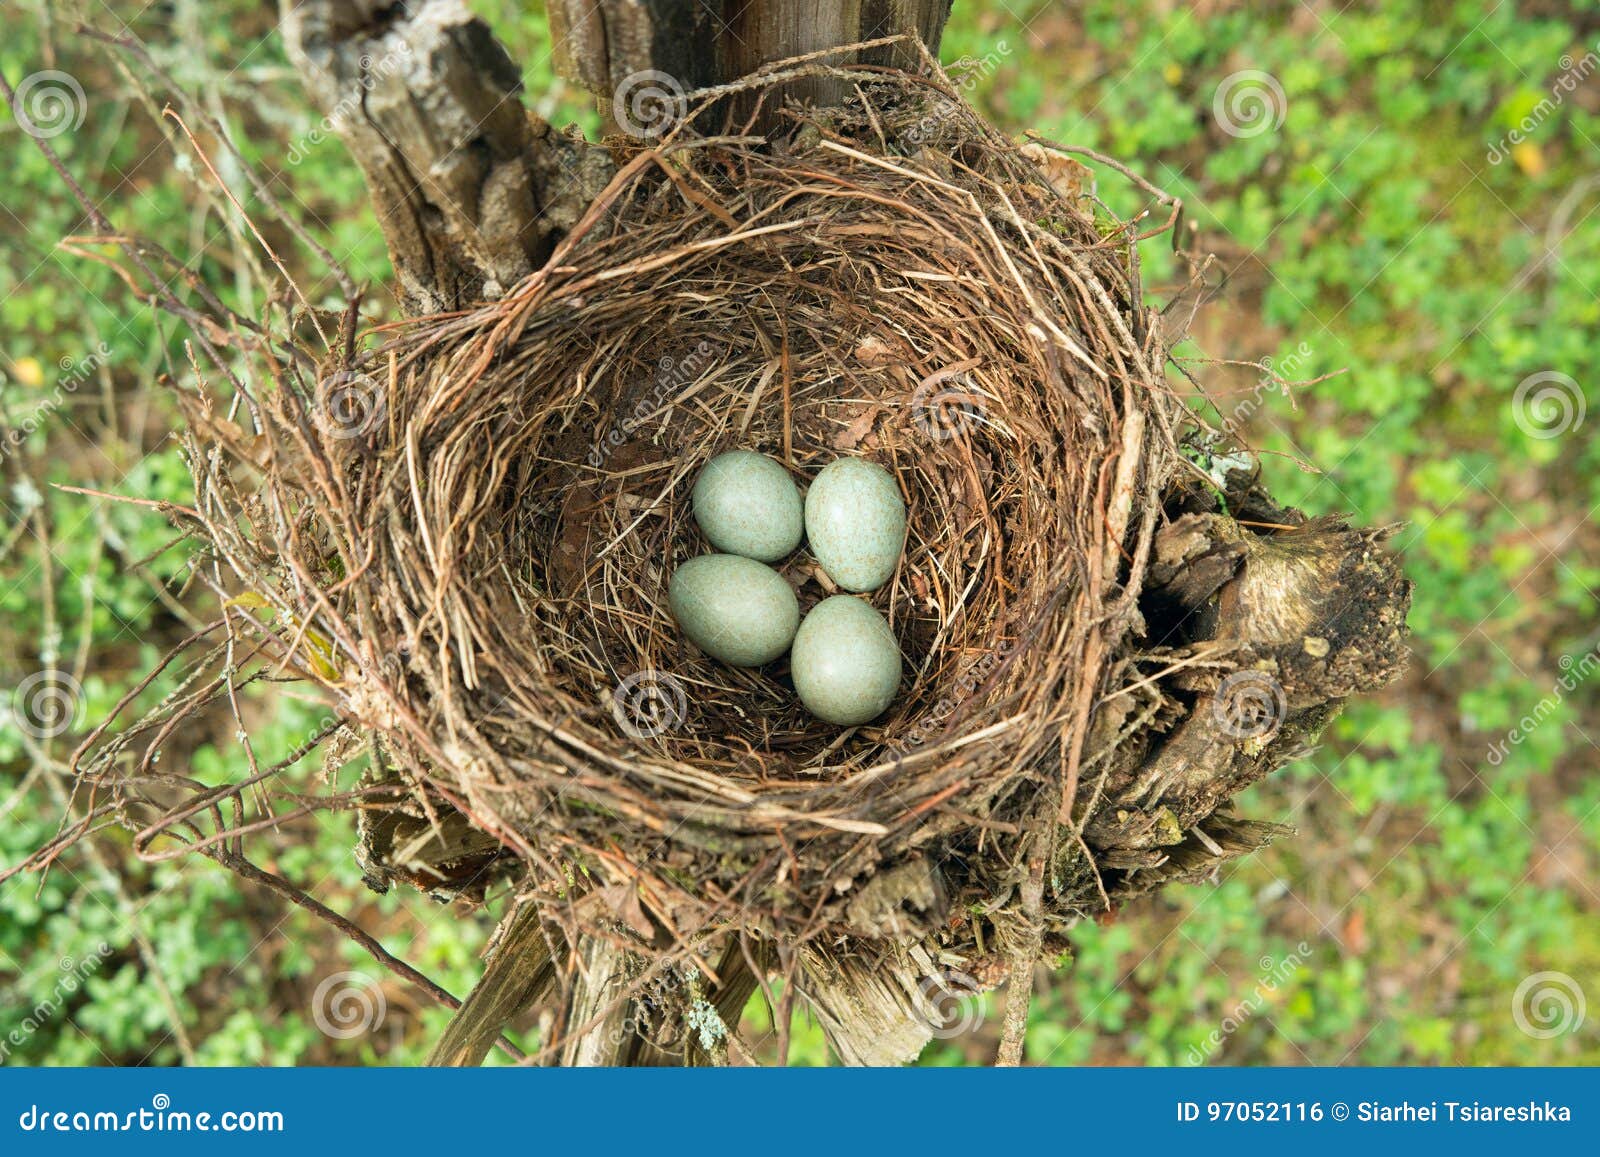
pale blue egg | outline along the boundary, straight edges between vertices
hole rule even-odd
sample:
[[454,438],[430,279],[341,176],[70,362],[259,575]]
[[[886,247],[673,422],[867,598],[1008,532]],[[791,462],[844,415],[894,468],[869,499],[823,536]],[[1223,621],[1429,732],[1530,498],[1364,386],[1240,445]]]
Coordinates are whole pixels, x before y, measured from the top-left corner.
[[800,492],[786,469],[772,458],[746,450],[720,454],[705,465],[691,494],[694,517],[708,540],[717,550],[766,562],[778,561],[798,548],[804,528]]
[[794,686],[806,708],[821,720],[843,726],[862,724],[876,718],[890,705],[899,686],[902,664],[898,642],[885,619],[863,600],[846,594],[827,598],[812,609],[801,624],[793,643],[790,662]]
[[880,466],[858,457],[841,457],[824,468],[812,483],[805,499],[805,529],[813,555],[830,578],[845,590],[863,592],[877,589],[892,577],[902,552],[907,512],[894,478]]
[[798,603],[791,586],[778,572],[758,561],[731,554],[709,554],[688,560],[677,569],[669,583],[669,609],[687,638],[707,654],[735,667],[755,667],[780,657],[793,642],[799,621]]

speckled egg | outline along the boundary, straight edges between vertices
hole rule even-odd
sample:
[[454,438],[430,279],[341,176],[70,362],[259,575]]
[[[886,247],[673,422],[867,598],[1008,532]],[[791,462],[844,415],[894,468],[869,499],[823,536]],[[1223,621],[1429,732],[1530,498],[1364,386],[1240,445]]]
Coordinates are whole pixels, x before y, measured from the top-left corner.
[[705,465],[694,487],[692,497],[694,517],[708,540],[717,550],[766,562],[777,561],[797,549],[803,532],[803,510],[798,488],[783,466],[767,456],[745,450],[720,454]]
[[847,594],[830,597],[813,608],[802,623],[793,643],[790,664],[794,686],[806,708],[821,720],[846,727],[874,720],[889,706],[898,688],[901,674],[901,657],[897,640],[885,619],[865,601]]
[[786,580],[773,569],[755,560],[731,554],[709,554],[688,560],[677,569],[669,583],[669,609],[686,636],[706,654],[737,667],[756,667],[780,657],[794,641],[800,615],[795,594]]
[[824,468],[811,485],[805,500],[805,529],[813,555],[830,578],[845,590],[864,592],[877,589],[892,577],[901,555],[907,513],[894,478],[880,466],[858,457],[841,457]]

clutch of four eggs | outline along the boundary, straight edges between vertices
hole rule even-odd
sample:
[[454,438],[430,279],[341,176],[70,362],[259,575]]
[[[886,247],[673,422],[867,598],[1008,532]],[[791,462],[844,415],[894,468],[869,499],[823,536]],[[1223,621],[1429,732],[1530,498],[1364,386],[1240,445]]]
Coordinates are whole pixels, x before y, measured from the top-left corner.
[[697,480],[691,500],[696,521],[717,553],[691,558],[676,570],[669,584],[669,608],[686,636],[708,655],[734,666],[757,667],[791,651],[791,674],[802,703],[817,717],[840,726],[864,723],[880,715],[893,699],[902,672],[899,646],[885,619],[866,602],[847,593],[822,600],[801,622],[797,599],[788,582],[769,565],[796,551],[804,535],[819,565],[844,591],[872,592],[892,577],[902,549],[906,512],[893,476],[877,465],[855,456],[838,458],[819,472],[803,500],[787,470],[772,458],[743,450],[713,457]]

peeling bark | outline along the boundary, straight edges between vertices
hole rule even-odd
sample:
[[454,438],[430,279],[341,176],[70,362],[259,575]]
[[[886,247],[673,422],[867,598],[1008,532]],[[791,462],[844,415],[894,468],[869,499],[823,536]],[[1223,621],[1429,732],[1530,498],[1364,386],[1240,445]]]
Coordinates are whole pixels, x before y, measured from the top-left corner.
[[452,309],[501,294],[535,269],[550,252],[562,214],[588,202],[583,174],[593,148],[554,133],[522,106],[520,71],[483,22],[470,14],[460,0],[426,0],[398,5],[377,0],[282,0],[283,29],[290,55],[315,101],[361,166],[394,263],[402,306],[413,315]]
[[555,979],[555,967],[546,930],[542,927],[536,905],[528,902],[514,909],[500,929],[483,974],[430,1053],[427,1064],[438,1066],[479,1066],[508,1023],[524,1009],[544,997]]
[[[547,9],[562,71],[600,97],[602,112],[608,114],[613,93],[626,90],[631,79],[645,72],[664,73],[685,90],[706,88],[749,73],[771,62],[822,50],[914,32],[936,53],[951,0],[598,0],[552,0]],[[847,94],[835,79],[816,77],[797,81],[783,89],[783,95],[823,105],[837,104]],[[908,42],[866,50],[852,59],[885,66],[914,67],[921,59],[916,46]],[[770,96],[757,131],[775,123]],[[752,109],[746,104],[739,111],[747,116]]]

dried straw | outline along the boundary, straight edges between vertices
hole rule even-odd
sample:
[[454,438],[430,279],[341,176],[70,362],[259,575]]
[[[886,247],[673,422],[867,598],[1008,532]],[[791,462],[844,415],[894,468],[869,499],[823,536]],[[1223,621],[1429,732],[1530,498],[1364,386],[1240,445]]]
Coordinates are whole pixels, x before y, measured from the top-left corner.
[[[693,119],[650,148],[637,148],[547,266],[492,305],[400,326],[336,359],[273,358],[264,377],[227,410],[190,398],[196,507],[174,515],[210,547],[215,585],[235,601],[207,638],[215,674],[197,674],[151,718],[103,744],[84,765],[122,794],[83,823],[141,804],[141,850],[170,835],[187,851],[237,847],[239,834],[285,817],[246,820],[245,793],[162,781],[149,756],[183,716],[232,691],[248,653],[321,685],[379,752],[381,767],[353,791],[299,797],[294,814],[329,806],[420,817],[437,833],[458,813],[491,839],[495,869],[517,867],[522,888],[553,905],[604,895],[607,915],[644,931],[641,913],[675,945],[713,925],[796,943],[821,935],[931,936],[961,957],[1104,907],[1108,888],[1080,835],[1104,781],[1089,772],[1122,735],[1093,733],[1098,704],[1127,682],[1126,704],[1143,704],[1127,657],[1162,491],[1174,467],[1179,404],[1163,380],[1167,353],[1139,286],[1134,224],[1124,225],[975,116],[946,78],[838,68],[858,94],[842,114],[790,113],[794,128],[775,144],[732,133],[700,135]],[[717,664],[685,641],[666,610],[667,582],[677,564],[708,549],[689,515],[688,493],[703,462],[733,447],[774,455],[803,483],[838,454],[861,454],[891,471],[910,509],[904,557],[892,582],[870,597],[901,639],[907,675],[891,708],[873,724],[844,731],[811,718],[797,702],[784,661],[749,672]],[[931,865],[943,896],[895,908],[884,924],[860,905],[865,882],[908,864]],[[806,608],[834,590],[804,549],[780,566]],[[134,767],[124,754],[141,733],[150,745]],[[252,785],[294,763],[255,767]]]

